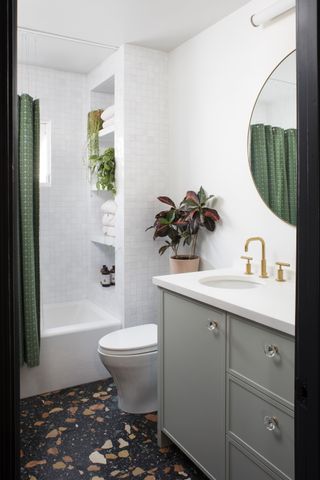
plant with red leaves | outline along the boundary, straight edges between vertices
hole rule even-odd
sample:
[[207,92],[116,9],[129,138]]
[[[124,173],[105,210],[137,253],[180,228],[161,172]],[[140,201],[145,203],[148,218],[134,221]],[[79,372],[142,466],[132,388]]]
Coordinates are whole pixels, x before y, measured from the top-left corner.
[[171,248],[174,254],[173,258],[178,257],[178,250],[181,243],[185,246],[190,247],[190,251],[186,258],[195,258],[198,235],[201,228],[205,229],[212,232],[215,230],[216,224],[220,219],[218,212],[208,206],[208,202],[213,198],[213,195],[208,196],[201,186],[198,193],[189,190],[178,207],[175,204],[169,197],[163,196],[157,197],[159,201],[170,206],[170,210],[160,211],[155,217],[155,221],[153,225],[146,230],[154,229],[153,239],[159,238],[168,237],[164,245],[160,247],[159,254],[162,255],[167,249]]

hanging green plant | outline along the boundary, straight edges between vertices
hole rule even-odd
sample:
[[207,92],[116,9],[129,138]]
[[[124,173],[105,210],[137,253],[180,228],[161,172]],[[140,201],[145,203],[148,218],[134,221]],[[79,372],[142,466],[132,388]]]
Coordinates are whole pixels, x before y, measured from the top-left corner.
[[116,194],[115,175],[116,166],[115,159],[115,151],[113,147],[110,147],[105,150],[102,155],[91,155],[89,159],[89,166],[92,174],[95,174],[97,179],[96,185],[98,190],[106,190],[110,191],[114,194]]
[[93,155],[99,155],[99,131],[101,130],[103,121],[101,118],[101,114],[104,113],[102,109],[98,110],[92,111],[88,113],[87,133],[88,153],[90,158]]

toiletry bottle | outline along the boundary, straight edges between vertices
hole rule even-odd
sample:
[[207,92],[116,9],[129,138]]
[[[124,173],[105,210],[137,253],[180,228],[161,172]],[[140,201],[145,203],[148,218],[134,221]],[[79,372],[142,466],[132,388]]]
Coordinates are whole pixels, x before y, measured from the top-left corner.
[[111,285],[115,285],[115,266],[114,264],[110,270],[110,275]]
[[101,280],[100,282],[103,287],[110,287],[111,283],[111,275],[109,270],[107,266],[105,265],[104,264],[100,271],[101,275]]

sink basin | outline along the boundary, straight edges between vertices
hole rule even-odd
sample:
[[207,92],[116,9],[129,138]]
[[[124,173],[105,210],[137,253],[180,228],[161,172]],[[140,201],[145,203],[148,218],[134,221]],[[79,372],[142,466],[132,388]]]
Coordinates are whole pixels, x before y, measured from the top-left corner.
[[200,283],[206,286],[214,288],[229,289],[250,289],[258,287],[262,285],[259,281],[250,278],[246,278],[242,276],[231,276],[213,276],[204,278],[199,280]]

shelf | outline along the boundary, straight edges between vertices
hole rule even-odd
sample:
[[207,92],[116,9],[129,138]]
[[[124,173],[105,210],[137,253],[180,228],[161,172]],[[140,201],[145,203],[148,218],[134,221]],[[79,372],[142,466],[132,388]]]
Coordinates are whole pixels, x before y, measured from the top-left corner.
[[108,190],[106,190],[98,189],[95,184],[92,185],[91,183],[91,188],[90,188],[92,192],[96,192],[101,193],[99,192],[106,193],[112,193]]
[[103,149],[110,147],[114,147],[114,125],[104,129],[99,132],[99,136],[100,148],[104,148]]
[[110,135],[114,134],[114,125],[106,127],[102,130],[99,131],[99,137],[102,138],[106,137]]
[[114,248],[115,244],[115,237],[105,236],[107,235],[102,235],[100,236],[96,236],[92,238],[91,239],[92,242],[95,243],[102,245],[113,246]]
[[111,195],[113,193],[106,189],[98,189],[96,185],[97,181],[96,175],[95,174],[91,174],[90,179],[89,177],[90,189],[93,192],[100,193],[100,192],[104,194],[107,193]]

